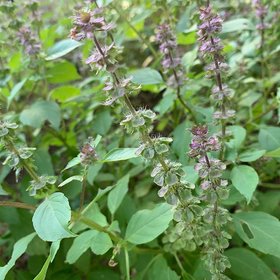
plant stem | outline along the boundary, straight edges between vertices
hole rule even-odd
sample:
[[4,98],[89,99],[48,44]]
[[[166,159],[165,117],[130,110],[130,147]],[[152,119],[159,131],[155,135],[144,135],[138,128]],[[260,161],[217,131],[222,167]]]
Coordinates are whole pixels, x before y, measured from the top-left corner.
[[[180,88],[181,90],[179,78],[177,73],[175,69],[173,68],[172,67],[172,71],[175,78],[176,84],[176,91],[177,97],[182,106],[191,114],[192,118],[196,125],[197,124],[198,124],[196,117],[192,109],[182,98],[180,94]],[[173,57],[171,51],[168,51],[168,55],[172,65],[174,65],[174,62]]]
[[0,206],[10,207],[21,208],[23,209],[34,210],[32,211],[36,210],[36,207],[32,205],[24,203],[19,202],[7,201],[0,201]]
[[84,204],[85,195],[86,189],[86,185],[87,175],[88,167],[86,166],[84,170],[84,172],[82,180],[82,188],[80,198],[79,212],[81,212]]
[[174,253],[174,257],[181,271],[182,276],[183,275],[186,275],[187,273],[182,264],[177,254],[178,253]]
[[[126,105],[133,116],[135,116],[137,115],[137,111],[136,110],[132,104],[127,94],[124,94],[123,99]],[[149,145],[154,146],[153,142],[147,131],[147,129],[144,125],[143,128],[143,129],[138,131],[140,132],[142,136],[144,141],[146,141]],[[95,35],[93,35],[93,39],[97,49],[102,56],[105,63],[107,63],[105,55],[99,42]],[[156,154],[156,156],[165,171],[168,171],[169,168],[168,167],[161,155]],[[120,80],[117,73],[115,72],[109,72],[112,76],[116,83],[119,84]]]
[[126,280],[130,280],[130,269],[129,256],[127,248],[124,248],[125,257],[126,273]]
[[98,231],[106,233],[110,236],[111,239],[117,243],[118,243],[123,240],[122,239],[112,232],[110,231],[105,227],[103,227],[97,223],[88,218],[84,216],[79,213],[72,211],[72,216],[74,217],[75,221],[70,226],[71,229],[77,221],[80,221],[90,227],[97,230]]

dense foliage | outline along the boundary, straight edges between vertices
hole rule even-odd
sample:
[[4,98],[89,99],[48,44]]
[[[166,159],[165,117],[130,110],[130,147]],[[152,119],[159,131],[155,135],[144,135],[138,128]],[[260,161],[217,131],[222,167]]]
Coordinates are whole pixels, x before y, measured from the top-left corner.
[[165,280],[192,279],[275,280],[280,279],[280,180],[280,103],[279,37],[280,27],[278,0],[203,1],[157,0],[39,1],[35,0],[7,1],[2,0],[0,6],[1,21],[0,26],[0,102],[0,155],[2,163],[0,167],[0,280],[88,279]]

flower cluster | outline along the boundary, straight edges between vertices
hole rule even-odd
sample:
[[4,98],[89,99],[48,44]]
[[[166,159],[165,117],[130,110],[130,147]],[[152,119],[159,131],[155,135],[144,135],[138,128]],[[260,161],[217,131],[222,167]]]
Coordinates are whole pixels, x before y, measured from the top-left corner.
[[102,12],[102,9],[96,9],[92,11],[86,10],[78,11],[74,17],[73,16],[74,22],[74,26],[71,30],[70,34],[71,38],[75,40],[80,41],[87,38],[93,38],[94,34],[94,31],[108,31],[114,28],[116,26],[115,25],[111,23],[107,24],[103,16],[101,16]]
[[[121,124],[131,133],[137,131],[140,136],[140,145],[137,151],[137,155],[142,155],[145,159],[149,160],[155,165],[151,175],[156,183],[160,188],[158,195],[165,198],[168,203],[174,206],[176,210],[176,222],[181,222],[185,230],[181,231],[174,246],[174,250],[178,247],[177,241],[181,244],[189,243],[190,235],[185,236],[184,231],[191,231],[195,235],[196,222],[196,213],[199,199],[192,195],[192,190],[195,186],[185,180],[184,173],[181,164],[168,159],[169,144],[173,139],[165,137],[151,137],[152,125],[156,115],[151,109],[135,109],[131,103],[129,98],[129,94],[139,92],[139,86],[132,83],[130,78],[126,77],[123,70],[117,60],[115,51],[116,47],[112,35],[107,32],[113,25],[107,25],[104,17],[100,15],[100,10],[97,11],[89,11],[80,13],[74,17],[74,28],[71,32],[72,38],[78,40],[82,40],[87,38],[92,39],[95,47],[92,55],[88,58],[86,62],[95,68],[104,70],[108,77],[104,89],[107,99],[104,105],[111,105],[118,100],[125,105],[125,117]],[[158,32],[157,39],[161,41],[161,50],[164,54],[163,66],[167,69],[173,72],[173,79],[176,79],[176,85],[178,88],[179,83],[177,71],[180,63],[178,59],[173,57],[173,50],[176,46],[176,41],[167,25],[162,25]],[[186,218],[185,213],[187,213],[195,218],[191,219]],[[189,249],[193,250],[194,246],[190,244]]]
[[[90,56],[86,59],[86,63],[98,71],[103,70],[107,71],[110,74],[105,84],[104,90],[106,94],[106,99],[103,105],[111,105],[127,93],[136,92],[138,91],[139,87],[134,85],[131,81],[131,79],[124,76],[117,76],[116,73],[120,67],[118,63],[117,56],[121,53],[121,49],[115,43],[112,37],[109,33],[115,27],[115,23],[107,23],[103,15],[103,9],[97,8],[93,10],[82,10],[77,12],[73,19],[73,23],[74,27],[71,29],[70,36],[73,39],[79,41],[87,39],[93,40],[94,44],[94,48]],[[98,37],[98,33],[102,33],[102,44]]]
[[219,187],[223,187],[227,186],[227,181],[220,179],[223,174],[223,172],[226,168],[226,166],[223,162],[218,159],[208,157],[208,152],[220,151],[221,147],[218,138],[215,136],[208,136],[208,130],[207,126],[203,125],[204,126],[196,126],[191,129],[191,132],[193,136],[192,140],[190,144],[190,150],[188,154],[189,156],[194,158],[198,158],[198,162],[195,166],[195,169],[198,173],[199,177],[202,179],[201,184],[201,188],[205,190],[209,188],[217,189]]
[[258,17],[260,21],[261,22],[257,24],[256,28],[259,30],[264,30],[268,28],[269,26],[268,24],[264,22],[264,20],[267,15],[268,11],[267,7],[263,5],[261,0],[252,0],[252,3],[254,7],[257,19]]
[[57,179],[55,176],[50,176],[44,175],[39,177],[35,180],[33,180],[30,182],[30,186],[26,189],[29,191],[29,195],[32,196],[44,196],[47,192],[52,190],[53,186],[55,183]]
[[209,238],[202,239],[206,254],[205,259],[211,273],[220,279],[227,279],[223,274],[224,270],[230,265],[228,259],[223,254],[223,250],[228,247],[228,240],[231,236],[221,228],[230,220],[227,210],[218,206],[218,200],[226,199],[228,195],[227,184],[228,186],[228,181],[222,178],[226,165],[221,160],[214,158],[210,158],[208,154],[220,150],[221,146],[217,137],[208,135],[208,128],[205,126],[196,126],[191,129],[191,132],[193,136],[190,146],[189,156],[198,159],[198,163],[194,166],[201,180],[200,187],[201,187],[204,199],[208,202],[208,206],[204,209],[203,218],[204,224],[202,224],[203,233]]
[[165,72],[172,72],[167,82],[170,87],[174,87],[181,86],[184,81],[184,74],[181,65],[181,59],[177,55],[177,45],[176,38],[169,24],[165,23],[159,25],[156,31],[156,40],[159,45],[160,52],[163,54],[162,65]]
[[108,79],[105,83],[105,87],[103,89],[107,94],[107,98],[104,104],[108,106],[111,105],[117,100],[125,95],[125,93],[130,92],[137,92],[140,88],[139,86],[132,83],[131,81],[132,77],[127,78],[123,77],[124,78],[120,78],[117,82],[109,78]]
[[214,136],[208,137],[208,129],[206,125],[202,126],[196,126],[191,129],[191,134],[192,132],[193,136],[190,146],[191,150],[190,149],[189,156],[191,157],[202,156],[206,153],[204,152],[216,151],[220,150],[220,144],[217,137]]
[[24,26],[19,29],[18,36],[21,44],[24,48],[26,54],[31,55],[38,55],[41,49],[41,45],[39,41],[37,39],[35,35],[34,35],[29,27],[24,27]]
[[95,148],[90,144],[92,143],[85,143],[82,148],[80,154],[80,159],[82,164],[84,165],[88,165],[93,162],[97,160],[97,156]]
[[222,23],[223,21],[221,17],[213,12],[211,6],[209,6],[200,9],[200,19],[202,22],[198,27],[198,35],[200,43],[199,51],[203,57],[210,58],[210,63],[205,67],[208,72],[208,77],[215,77],[216,83],[212,90],[212,98],[216,101],[219,108],[213,115],[214,119],[222,120],[226,120],[233,117],[235,115],[235,111],[231,109],[227,108],[230,99],[233,95],[233,91],[227,85],[222,82],[222,73],[228,70],[228,65],[224,62],[224,58],[222,53],[223,47],[221,40],[217,36],[222,29]]
[[[143,126],[149,127],[151,130],[153,121],[156,117],[156,115],[152,110],[146,109],[139,109],[134,114],[131,112],[126,114],[125,119],[121,121],[120,125],[124,126],[129,133],[132,133]],[[144,144],[139,147],[137,153],[140,155],[145,148],[145,144]],[[154,154],[155,153],[148,153],[153,155],[152,156],[147,158],[152,158]]]
[[53,189],[53,185],[56,181],[56,177],[46,175],[38,176],[34,169],[32,158],[33,153],[36,148],[27,147],[17,139],[15,131],[19,126],[15,123],[11,122],[7,120],[2,120],[4,121],[0,121],[0,136],[1,144],[6,148],[4,153],[5,155],[5,159],[2,164],[7,165],[15,171],[16,181],[18,181],[19,176],[22,169],[24,168],[33,180],[30,182],[30,186],[26,189],[28,190],[30,196],[39,196],[43,195],[42,198],[47,192],[51,192]]

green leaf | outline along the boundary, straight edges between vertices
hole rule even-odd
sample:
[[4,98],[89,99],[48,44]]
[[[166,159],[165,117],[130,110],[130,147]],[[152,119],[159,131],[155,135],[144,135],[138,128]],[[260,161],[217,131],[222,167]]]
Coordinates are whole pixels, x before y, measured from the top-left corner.
[[229,126],[228,129],[232,134],[232,138],[233,137],[227,144],[230,148],[235,149],[237,149],[236,150],[240,148],[246,137],[246,131],[243,127],[239,126]]
[[61,119],[61,115],[59,106],[55,102],[51,101],[47,101],[41,100],[42,101],[38,101],[33,104],[28,108],[22,111],[20,115],[20,120],[24,125],[28,125],[33,127],[35,128],[39,128],[43,125],[45,121],[49,121],[52,127],[56,129],[58,129],[60,125]]
[[33,225],[38,235],[42,240],[49,241],[56,241],[60,240],[64,238],[73,237],[75,234],[71,233],[67,227],[69,222],[71,218],[71,211],[68,200],[62,193],[56,192],[51,195],[44,200],[39,206],[36,210],[34,214],[32,219]]
[[48,268],[51,260],[51,256],[49,255],[44,264],[42,268],[35,278],[32,280],[45,280]]
[[245,196],[247,203],[249,203],[257,186],[259,182],[259,178],[257,173],[252,167],[245,165],[239,165],[241,166],[236,166],[232,169],[230,177],[233,185],[241,194]]
[[94,124],[92,131],[96,133],[97,134],[103,135],[105,136],[109,131],[111,127],[113,120],[113,118],[109,110],[104,110],[104,109],[95,115]]
[[46,148],[42,148],[36,149],[36,150],[33,155],[34,162],[37,168],[37,173],[40,175],[45,175],[54,176],[54,170],[52,162],[52,159],[47,149],[47,146]]
[[46,73],[48,82],[56,84],[57,83],[63,83],[76,80],[81,78],[77,71],[77,70],[74,64],[73,64],[69,62],[65,61],[63,62],[55,63],[52,67],[48,69]]
[[266,264],[255,254],[249,250],[244,248],[232,248],[234,249],[226,250],[225,255],[229,258],[231,265],[230,271],[231,270],[233,274],[247,280],[277,280],[276,276]]
[[186,52],[182,58],[182,64],[186,69],[187,72],[189,72],[189,69],[193,66],[195,61],[197,58],[197,48],[192,49],[194,50],[188,51],[187,54]]
[[[86,206],[86,208],[82,211],[83,217],[84,217],[94,222],[103,227],[107,227],[108,225],[107,219],[105,215],[100,211],[98,204],[93,201],[97,200],[95,198],[90,204]],[[84,223],[78,221],[78,222],[75,223],[72,229],[75,233],[79,232],[85,229],[89,228],[89,226]]]
[[11,72],[18,72],[22,66],[23,65],[22,62],[22,53],[20,52],[16,52],[18,53],[13,54],[10,59],[8,65],[10,69]]
[[32,233],[24,237],[17,241],[14,245],[13,252],[11,258],[7,264],[5,266],[1,267],[0,268],[0,279],[5,279],[6,275],[9,271],[15,264],[16,260],[24,253],[25,253],[27,248],[29,244],[33,239],[36,235],[36,233]]
[[74,180],[82,182],[83,180],[83,176],[79,175],[76,175],[72,176],[68,178],[58,185],[58,187],[61,187],[73,181]]
[[106,253],[113,245],[112,241],[107,233],[99,232],[95,230],[89,230],[84,232],[74,239],[74,241],[67,254],[66,258],[66,262],[70,264],[71,264],[75,263],[84,252],[90,248],[91,248],[92,252],[96,254],[97,255],[102,255]]
[[75,166],[81,163],[81,159],[79,155],[78,156],[72,159],[68,162],[66,166],[62,171],[62,172]]
[[159,102],[154,108],[154,110],[160,114],[160,116],[164,115],[173,105],[175,100],[176,100],[176,96],[172,90],[173,89],[167,89],[164,94],[160,101]]
[[151,68],[144,68],[132,72],[129,74],[131,74],[133,78],[132,79],[133,82],[141,85],[145,85],[162,84],[163,82],[163,80],[159,72]]
[[63,56],[67,54],[77,48],[83,45],[82,43],[71,39],[66,39],[58,42],[47,51],[47,57],[44,59],[49,60],[53,60]]
[[24,79],[20,82],[15,85],[12,89],[10,94],[7,99],[7,107],[9,108],[11,103],[16,96],[20,91],[26,82],[27,80],[27,78]]
[[88,167],[87,176],[87,180],[90,185],[92,185],[96,177],[101,169],[103,165],[103,163],[95,163],[93,164]]
[[101,198],[113,188],[113,186],[109,186],[104,189],[98,189],[97,195],[96,196],[93,200],[93,202],[95,202],[99,200]]
[[108,206],[108,208],[112,215],[113,214],[114,214],[120,205],[124,197],[128,191],[128,189],[129,175],[126,175],[118,181],[116,185],[110,192],[108,196],[108,202],[107,200]]
[[266,152],[265,150],[257,150],[253,151],[248,151],[244,152],[239,155],[239,160],[243,162],[252,162],[262,157]]
[[169,223],[172,219],[173,215],[172,206],[163,202],[162,204],[157,205],[154,209],[150,210],[141,210],[135,213],[131,218],[129,222],[126,230],[125,239],[130,242],[134,244],[141,244],[149,242],[153,240],[167,229]]
[[191,124],[184,121],[186,122],[184,122],[177,126],[173,132],[174,138],[172,145],[172,148],[175,152],[179,158],[180,162],[187,162],[186,156],[185,156],[189,149],[189,145],[191,141],[191,134],[188,129],[190,128]]
[[102,160],[102,162],[109,162],[120,161],[129,159],[138,157],[140,157],[135,154],[137,150],[137,148],[115,148],[105,155],[105,156]]
[[72,86],[60,86],[62,87],[58,87],[52,90],[49,95],[52,99],[58,100],[60,102],[64,102],[72,98],[73,97],[80,95],[80,89],[76,87]]
[[280,148],[277,149],[269,152],[268,151],[265,155],[266,157],[279,158],[280,158]]
[[233,32],[251,29],[251,23],[248,19],[244,18],[238,18],[236,19],[230,20],[223,23],[223,28],[221,33],[224,33]]
[[279,258],[280,256],[280,234],[279,236],[280,228],[280,224],[279,220],[275,217],[263,212],[241,212],[233,215],[233,220],[236,231],[243,241],[245,241],[250,247],[262,252],[266,254],[270,254],[275,256]]
[[48,268],[51,262],[53,262],[53,261],[60,246],[60,241],[55,241],[57,242],[53,242],[50,249],[50,253],[44,264],[42,268],[35,278],[32,280],[45,280]]
[[280,146],[280,128],[278,127],[268,126],[266,127],[261,129],[258,137],[259,141],[260,144],[262,148],[268,151],[272,151],[278,149]]
[[155,261],[150,269],[149,268],[148,275],[148,280],[153,280],[157,279],[164,280],[180,280],[180,278],[176,273],[175,271],[171,270],[167,263],[167,261],[162,257],[161,257]]

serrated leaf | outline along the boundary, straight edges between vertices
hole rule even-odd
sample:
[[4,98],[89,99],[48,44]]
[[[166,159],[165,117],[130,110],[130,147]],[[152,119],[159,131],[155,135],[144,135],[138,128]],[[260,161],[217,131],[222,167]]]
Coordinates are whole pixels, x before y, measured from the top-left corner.
[[126,175],[118,181],[115,187],[109,193],[107,202],[108,204],[108,208],[112,215],[113,214],[114,214],[120,205],[124,197],[128,191],[128,189],[129,175]]
[[137,148],[117,148],[110,151],[110,152],[105,155],[105,157],[100,161],[105,162],[109,162],[120,161],[129,159],[138,157],[140,156],[136,155]]
[[71,218],[71,211],[69,203],[67,198],[62,193],[56,192],[51,195],[44,200],[39,206],[36,210],[34,214],[32,219],[33,225],[38,235],[42,240],[55,242],[64,238],[74,237],[74,234],[69,231],[67,227],[69,222]]
[[47,51],[47,57],[44,59],[49,60],[53,60],[63,56],[69,53],[75,49],[83,45],[82,43],[71,39],[66,39],[58,42]]
[[230,176],[233,185],[241,194],[245,196],[247,203],[249,203],[257,186],[259,182],[259,178],[257,173],[252,167],[245,165],[241,165],[239,166],[235,166],[232,170]]
[[168,204],[164,203],[157,205],[153,210],[141,210],[135,213],[131,218],[129,222],[126,230],[125,239],[130,242],[134,244],[141,244],[149,242],[154,239],[166,230],[173,216],[172,206]]
[[280,234],[279,236],[280,228],[280,224],[279,220],[275,217],[263,212],[241,212],[233,215],[233,220],[236,231],[243,241],[247,243],[250,247],[260,251],[266,254],[270,254],[275,256],[279,258],[280,256]]
[[36,233],[32,233],[22,238],[15,243],[14,246],[12,255],[10,259],[6,265],[2,267],[0,267],[0,279],[5,279],[6,276],[10,269],[14,266],[16,261],[26,250],[29,244],[33,239],[36,235]]

